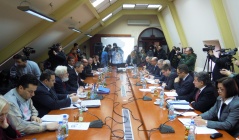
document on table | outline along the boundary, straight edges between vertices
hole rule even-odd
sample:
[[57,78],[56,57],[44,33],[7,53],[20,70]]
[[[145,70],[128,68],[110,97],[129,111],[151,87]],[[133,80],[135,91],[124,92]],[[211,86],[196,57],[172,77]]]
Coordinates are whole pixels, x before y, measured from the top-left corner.
[[69,129],[74,130],[88,130],[90,122],[68,122],[68,125]]
[[[214,129],[212,129],[205,127],[200,127],[196,126],[195,133],[198,134],[209,134],[218,133],[218,131]],[[191,121],[191,119],[189,118],[178,118],[178,120],[184,124],[186,126],[190,125]]]
[[63,120],[63,115],[67,115],[67,119],[69,116],[68,114],[61,114],[59,115],[45,115],[41,118],[43,122],[58,122]]
[[165,95],[170,96],[174,96],[174,97],[179,95],[175,92],[165,92],[164,91]]
[[101,104],[100,100],[85,100],[81,102],[81,105],[87,107],[99,107]]
[[60,108],[60,110],[71,109],[76,109],[78,107],[73,104],[72,103],[70,107]]
[[175,111],[174,110],[175,114],[185,116],[197,116],[198,114],[194,112],[181,112]]
[[190,103],[185,100],[167,100],[168,105],[169,104],[178,105],[190,105],[188,104]]
[[187,105],[181,105],[175,104],[177,105],[173,105],[174,109],[175,109],[178,110],[176,109],[181,110],[194,110],[191,106]]
[[140,91],[145,92],[151,92],[151,89],[139,89]]

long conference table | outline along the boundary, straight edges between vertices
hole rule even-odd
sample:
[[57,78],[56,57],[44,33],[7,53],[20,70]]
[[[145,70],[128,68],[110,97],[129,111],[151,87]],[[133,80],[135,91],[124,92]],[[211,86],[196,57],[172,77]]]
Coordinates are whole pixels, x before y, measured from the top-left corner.
[[[84,117],[84,122],[90,122],[98,119],[91,114],[95,115],[102,120],[105,125],[101,128],[90,128],[87,130],[69,130],[69,135],[65,140],[116,140],[124,138],[123,127],[124,123],[130,120],[132,128],[132,135],[135,140],[157,140],[161,139],[170,140],[183,140],[185,136],[185,128],[183,124],[177,119],[168,122],[165,124],[174,127],[175,133],[165,134],[161,134],[158,130],[150,132],[144,130],[150,130],[154,128],[158,128],[160,124],[165,123],[168,119],[168,110],[160,107],[154,104],[157,97],[155,97],[151,94],[147,92],[142,92],[138,90],[143,87],[135,86],[139,79],[133,77],[131,71],[119,73],[116,72],[116,69],[113,69],[113,71],[108,73],[106,80],[107,86],[110,90],[110,94],[104,95],[103,94],[104,98],[101,102],[101,106],[98,108],[89,108],[88,113],[86,112],[83,113]],[[21,138],[23,140],[29,140],[33,139],[42,140],[56,140],[56,131],[47,131],[42,133],[26,135]],[[69,109],[67,110],[54,110],[50,111],[49,115],[65,114],[69,114],[69,122],[74,122],[74,117],[79,113],[78,109]],[[221,130],[217,130],[224,135],[223,136],[217,140],[234,140],[234,138],[225,131]],[[210,134],[197,134],[196,137],[197,140],[210,140]],[[84,82],[91,83],[95,83],[98,81],[98,77],[88,77]],[[126,109],[129,110],[129,119],[122,116],[122,109]],[[151,101],[143,101],[142,98],[146,94],[154,100]],[[126,138],[126,140],[133,140],[130,138]],[[194,111],[199,114],[201,112]],[[153,86],[148,84],[147,86]]]

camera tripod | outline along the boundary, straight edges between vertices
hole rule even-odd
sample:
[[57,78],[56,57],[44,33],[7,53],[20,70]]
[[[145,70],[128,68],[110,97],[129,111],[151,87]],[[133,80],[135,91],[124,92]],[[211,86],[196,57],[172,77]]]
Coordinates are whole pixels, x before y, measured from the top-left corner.
[[[208,53],[207,56],[204,66],[203,70],[204,72],[206,68],[206,71],[209,75],[210,79],[212,78],[212,59],[210,62],[210,56]],[[207,70],[206,67],[206,65],[207,66]]]

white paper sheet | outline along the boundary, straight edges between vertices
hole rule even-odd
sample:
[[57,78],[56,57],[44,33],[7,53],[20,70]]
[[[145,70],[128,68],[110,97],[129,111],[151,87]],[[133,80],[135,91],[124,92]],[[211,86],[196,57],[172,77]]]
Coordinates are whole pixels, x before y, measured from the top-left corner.
[[184,110],[190,110],[188,109],[193,110],[193,109],[191,106],[187,105],[173,105],[174,109],[178,109],[181,110],[179,109]]
[[73,105],[72,103],[70,107],[60,108],[60,110],[71,109],[76,109],[78,107],[74,106]]
[[139,89],[140,91],[145,92],[151,92],[151,89]]
[[197,116],[198,114],[194,112],[181,112],[175,111],[175,115],[176,114],[184,116]]
[[81,102],[81,105],[84,106],[89,107],[96,106],[100,106],[101,104],[100,100],[85,100]]
[[[209,134],[218,133],[218,131],[214,129],[212,129],[205,127],[197,127],[196,125],[195,133],[198,134]],[[185,125],[190,125],[191,121],[191,119],[189,118],[178,118],[179,122],[180,121]]]
[[190,105],[188,104],[190,103],[185,100],[167,100],[168,105],[169,104],[178,105]]
[[69,129],[74,130],[88,130],[90,122],[68,122],[68,125]]
[[174,97],[179,95],[175,92],[165,92],[164,91],[165,95],[170,96],[174,96]]
[[59,115],[45,115],[41,118],[43,122],[58,122],[63,120],[63,115],[67,115],[67,118],[69,118],[69,115],[67,114],[63,114]]

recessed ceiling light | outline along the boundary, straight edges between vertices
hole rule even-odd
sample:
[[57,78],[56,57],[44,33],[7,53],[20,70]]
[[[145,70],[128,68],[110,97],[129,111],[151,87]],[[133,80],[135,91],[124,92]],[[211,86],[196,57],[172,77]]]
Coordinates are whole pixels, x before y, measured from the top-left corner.
[[156,9],[160,7],[162,5],[148,5],[148,8],[152,9]]
[[104,1],[105,0],[96,0],[91,4],[95,7],[96,7]]
[[110,13],[110,14],[103,18],[102,21],[104,21],[111,17],[112,15],[112,13]]
[[135,4],[123,4],[123,8],[132,8],[132,10],[135,6]]

